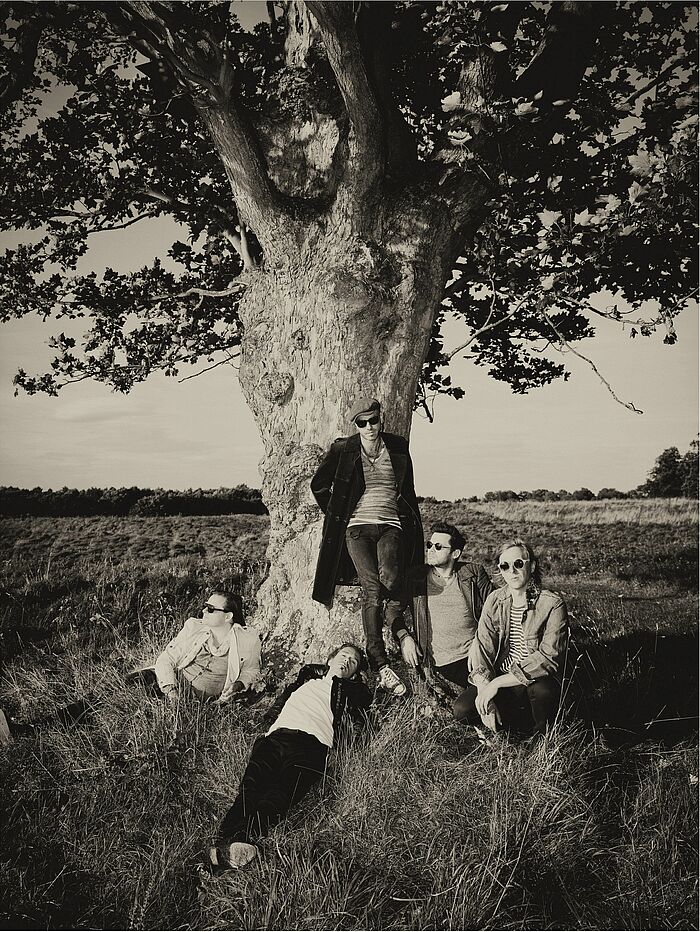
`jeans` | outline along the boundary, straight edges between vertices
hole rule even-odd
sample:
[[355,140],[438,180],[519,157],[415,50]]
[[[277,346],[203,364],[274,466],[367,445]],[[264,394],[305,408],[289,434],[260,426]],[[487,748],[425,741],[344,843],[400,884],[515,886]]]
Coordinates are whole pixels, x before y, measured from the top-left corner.
[[405,602],[403,591],[403,531],[388,524],[366,524],[349,527],[346,532],[346,545],[358,575],[362,591],[362,617],[366,648],[370,669],[377,671],[388,662],[382,631],[382,601],[386,600],[386,623],[390,625],[401,616]]
[[287,729],[277,729],[269,735],[258,737],[253,746],[250,759],[242,778],[237,797],[221,823],[216,840],[218,844],[255,839],[265,836],[312,787],[323,778],[329,749],[316,738],[305,732]]
[[470,685],[468,679],[468,663],[466,658],[440,666],[436,666],[436,670],[446,679],[452,683],[464,689]]
[[[554,722],[560,703],[561,685],[554,677],[547,676],[535,680],[527,686],[523,685],[500,688],[493,700],[500,715],[503,729],[524,735],[535,733],[545,733],[548,727]],[[453,703],[453,713],[457,719],[472,725],[481,725],[482,721],[475,705],[477,694],[477,688],[470,684],[465,690]]]

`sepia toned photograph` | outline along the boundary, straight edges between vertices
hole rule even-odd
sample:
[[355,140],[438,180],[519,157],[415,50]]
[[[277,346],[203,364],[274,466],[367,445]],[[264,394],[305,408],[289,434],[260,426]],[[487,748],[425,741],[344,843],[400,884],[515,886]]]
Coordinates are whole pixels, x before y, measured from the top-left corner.
[[698,407],[698,4],[655,0],[164,0],[9,0],[0,11],[0,929],[31,930],[688,930],[698,929]]

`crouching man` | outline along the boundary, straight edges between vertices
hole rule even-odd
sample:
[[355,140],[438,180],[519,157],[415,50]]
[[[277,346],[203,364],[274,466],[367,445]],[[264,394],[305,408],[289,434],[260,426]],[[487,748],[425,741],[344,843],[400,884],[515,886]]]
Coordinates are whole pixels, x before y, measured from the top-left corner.
[[269,731],[255,741],[235,801],[220,825],[215,844],[207,853],[208,867],[215,871],[242,867],[255,858],[259,851],[254,842],[263,837],[324,777],[329,752],[337,743],[343,721],[348,717],[362,723],[371,700],[371,696],[359,673],[368,666],[363,652],[353,644],[344,644],[331,653],[325,665],[307,665],[301,668],[297,681],[284,692],[273,708],[272,715],[282,706]]
[[392,624],[392,632],[400,644],[404,661],[415,668],[422,662],[429,672],[436,671],[449,682],[463,689],[469,685],[467,658],[476,633],[482,606],[493,589],[490,578],[482,565],[463,560],[462,556],[466,543],[464,537],[454,525],[442,521],[432,524],[430,538],[426,544],[426,563],[413,569],[408,577],[412,592],[413,632],[409,631],[406,620],[403,616]]

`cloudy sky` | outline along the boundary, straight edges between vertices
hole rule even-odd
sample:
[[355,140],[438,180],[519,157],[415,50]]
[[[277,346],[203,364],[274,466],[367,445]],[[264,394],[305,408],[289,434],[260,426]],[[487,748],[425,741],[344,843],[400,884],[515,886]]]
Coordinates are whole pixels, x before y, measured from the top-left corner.
[[[468,392],[463,400],[437,399],[434,424],[416,415],[410,437],[418,493],[449,499],[503,489],[615,487],[626,491],[642,483],[661,450],[673,445],[685,450],[698,431],[698,316],[696,304],[682,313],[677,323],[679,342],[674,346],[663,346],[661,334],[633,340],[616,324],[596,319],[597,337],[575,345],[592,359],[623,400],[632,402],[645,413],[637,416],[616,403],[589,367],[576,357],[566,357],[572,378],[519,397],[466,359],[453,359],[452,378]],[[238,385],[235,369],[226,365],[184,383],[158,375],[125,396],[111,393],[105,386],[83,382],[67,387],[58,398],[13,396],[12,376],[20,366],[30,373],[44,371],[52,355],[45,342],[53,331],[36,319],[25,319],[0,326],[0,484],[44,488],[130,486],[188,488],[259,484],[257,466],[263,447]],[[146,221],[127,231],[98,235],[78,271],[106,266],[127,271],[164,252],[178,233],[171,223]],[[446,348],[458,345],[464,338],[456,325],[447,328]],[[17,238],[0,233],[0,248],[16,245]],[[601,305],[614,302],[601,295]]]

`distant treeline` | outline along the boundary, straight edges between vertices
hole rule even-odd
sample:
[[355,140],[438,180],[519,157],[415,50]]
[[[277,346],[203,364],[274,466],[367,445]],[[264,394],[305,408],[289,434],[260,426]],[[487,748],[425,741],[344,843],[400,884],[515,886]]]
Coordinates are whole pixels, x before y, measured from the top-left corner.
[[262,501],[261,492],[243,484],[232,488],[178,491],[158,489],[130,488],[92,488],[85,490],[63,488],[59,490],[27,489],[12,487],[0,487],[0,514],[9,517],[29,516],[46,517],[124,516],[184,516],[188,515],[267,514],[267,509]]
[[[461,500],[471,503],[481,503],[511,501],[540,501],[544,502],[563,501],[587,501],[613,499],[628,499],[648,497],[637,491],[625,492],[612,488],[602,488],[597,494],[586,487],[572,492],[563,489],[556,491],[541,489],[530,491],[499,490],[486,492],[483,496],[472,496]],[[435,498],[428,496],[423,499],[419,497],[418,501],[435,502]]]

